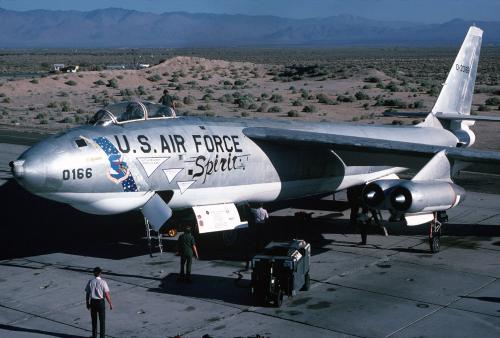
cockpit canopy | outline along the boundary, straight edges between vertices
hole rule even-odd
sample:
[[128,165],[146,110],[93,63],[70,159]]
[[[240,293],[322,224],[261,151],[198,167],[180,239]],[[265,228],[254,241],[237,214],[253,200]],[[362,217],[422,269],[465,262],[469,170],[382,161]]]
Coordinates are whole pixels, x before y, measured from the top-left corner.
[[145,101],[133,101],[129,102],[123,102],[109,105],[99,110],[88,123],[92,125],[99,125],[120,124],[135,121],[154,119],[158,119],[175,118],[176,116],[174,109],[167,106]]

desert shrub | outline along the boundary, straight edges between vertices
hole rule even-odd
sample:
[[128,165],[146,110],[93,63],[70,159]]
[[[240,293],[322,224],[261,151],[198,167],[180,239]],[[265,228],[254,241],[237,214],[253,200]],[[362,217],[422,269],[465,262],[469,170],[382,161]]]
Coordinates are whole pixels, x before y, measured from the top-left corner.
[[155,99],[156,99],[154,95],[149,95],[147,98],[147,100],[151,101],[155,101]]
[[117,75],[117,78],[121,80],[124,78],[123,75]]
[[340,95],[337,97],[337,101],[340,102],[353,102],[355,101],[354,97],[350,96]]
[[241,112],[241,116],[243,117],[247,117],[250,116],[250,113],[246,111],[242,111],[244,112]]
[[202,98],[203,101],[207,102],[213,99],[213,96],[210,94],[205,94]]
[[487,106],[485,105],[481,105],[478,107],[478,111],[487,111],[489,110]]
[[295,106],[301,106],[303,105],[303,101],[300,99],[296,99],[292,101],[292,105]]
[[39,124],[44,125],[48,124],[48,121],[45,119],[41,119],[39,123]]
[[70,103],[66,101],[62,101],[61,103],[60,101],[61,111],[63,112],[67,112],[71,110],[71,108]]
[[423,101],[419,100],[420,101],[416,101],[412,104],[412,108],[421,109],[427,108],[426,107]]
[[115,78],[111,78],[113,79],[108,80],[107,87],[116,88],[114,89],[118,88],[118,83],[116,79]]
[[133,91],[132,90],[127,88],[128,89],[124,89],[120,90],[120,95],[126,97],[130,97],[134,95]]
[[500,105],[500,99],[496,97],[491,97],[493,98],[489,98],[485,101],[485,105]]
[[260,107],[257,110],[257,112],[261,112],[265,113],[268,112],[269,106],[267,103],[262,103]]
[[99,80],[92,82],[96,85],[105,85],[105,82],[103,80],[99,79]]
[[224,103],[234,103],[234,99],[232,95],[227,93],[226,93],[218,99],[219,102]]
[[357,91],[359,92],[355,93],[355,98],[358,100],[368,100],[370,99],[369,95],[368,95],[365,93],[361,91]]
[[74,123],[74,119],[73,118],[68,116],[69,117],[65,117],[59,122],[66,123]]
[[69,80],[65,82],[66,85],[73,86],[77,85],[77,84],[76,82],[72,80]]
[[298,111],[296,110],[291,110],[287,112],[287,116],[290,117],[300,117],[300,115]]
[[241,86],[245,84],[245,81],[239,79],[235,81],[234,84],[236,86]]
[[11,99],[9,97],[5,97],[2,102],[5,103],[10,103],[11,101]]
[[38,113],[35,117],[35,119],[42,119],[46,118],[46,114],[44,113]]
[[326,104],[329,105],[333,105],[337,103],[332,99],[326,95],[322,93],[321,93],[316,96],[317,100],[318,98],[318,103]]
[[366,78],[365,77],[364,82],[373,83],[380,83],[381,81],[381,79],[377,77],[373,76],[371,76]]
[[272,101],[274,103],[278,103],[283,101],[283,99],[282,95],[278,94],[274,94],[270,97],[270,101]]
[[136,91],[137,95],[147,95],[147,91],[146,91],[144,86],[141,85],[137,87]]
[[390,83],[386,85],[385,89],[389,90],[391,92],[398,92],[400,90],[398,86],[392,81]]
[[151,81],[152,82],[157,82],[161,80],[162,78],[159,74],[155,74],[153,75],[152,75],[148,77],[147,76],[147,80]]
[[317,107],[313,105],[306,105],[303,109],[302,111],[308,113],[313,113],[317,111]]
[[32,79],[31,81],[30,79],[30,83],[37,84],[40,82],[36,79]]
[[269,108],[268,111],[268,112],[273,113],[278,113],[282,111],[281,107],[277,106],[273,106]]
[[384,99],[386,100],[381,99],[377,99],[375,106],[385,106],[401,108],[406,108],[409,106],[405,102],[399,99]]
[[49,102],[49,105],[48,103],[47,108],[57,108],[57,102]]
[[208,104],[204,104],[206,105],[199,105],[197,108],[197,109],[202,111],[206,111],[211,109],[211,106]]
[[191,105],[195,103],[196,102],[196,98],[194,96],[190,95],[183,97],[183,103],[187,105]]

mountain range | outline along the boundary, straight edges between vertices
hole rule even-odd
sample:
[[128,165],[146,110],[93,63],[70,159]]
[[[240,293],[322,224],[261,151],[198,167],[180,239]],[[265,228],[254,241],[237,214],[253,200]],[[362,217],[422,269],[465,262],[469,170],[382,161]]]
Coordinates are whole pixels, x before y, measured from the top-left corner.
[[48,10],[14,11],[0,8],[0,48],[14,48],[69,47],[73,48],[166,47],[205,47],[262,46],[397,46],[457,44],[462,40],[469,26],[474,24],[484,30],[484,44],[500,44],[500,22],[471,22],[459,19],[439,24],[423,24],[399,21],[380,21],[347,15],[342,15],[324,18],[295,19],[272,16],[231,15],[217,14],[194,14],[182,12],[174,12],[159,14],[116,8],[103,9],[85,12],[79,11],[52,11]]

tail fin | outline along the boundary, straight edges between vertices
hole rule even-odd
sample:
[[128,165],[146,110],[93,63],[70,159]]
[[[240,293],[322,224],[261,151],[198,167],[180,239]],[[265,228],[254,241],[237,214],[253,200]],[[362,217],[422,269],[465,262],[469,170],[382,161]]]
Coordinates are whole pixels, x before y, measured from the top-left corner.
[[433,114],[439,113],[444,114],[459,114],[470,115],[472,99],[479,57],[483,31],[475,26],[470,27],[459,52],[445,82],[438,98],[432,110]]

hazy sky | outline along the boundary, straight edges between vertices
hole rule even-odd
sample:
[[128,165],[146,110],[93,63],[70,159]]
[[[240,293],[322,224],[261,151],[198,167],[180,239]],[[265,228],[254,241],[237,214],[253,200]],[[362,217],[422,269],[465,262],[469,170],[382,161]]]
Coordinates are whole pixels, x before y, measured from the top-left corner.
[[176,11],[183,11],[195,13],[214,13],[264,15],[271,15],[296,18],[321,17],[343,14],[348,14],[375,19],[390,20],[399,20],[419,22],[442,22],[457,18],[472,20],[481,20],[500,21],[500,0],[0,0],[0,7],[15,10],[47,9],[52,10],[81,10],[86,11],[100,8],[117,7],[157,13]]

